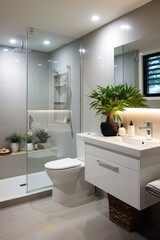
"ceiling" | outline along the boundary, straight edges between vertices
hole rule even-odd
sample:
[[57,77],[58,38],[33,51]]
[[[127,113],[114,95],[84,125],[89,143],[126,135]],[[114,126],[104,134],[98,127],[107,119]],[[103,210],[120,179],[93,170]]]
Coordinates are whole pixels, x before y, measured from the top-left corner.
[[[20,47],[20,42],[25,39],[27,28],[32,27],[37,30],[34,32],[34,39],[32,47],[34,50],[50,51],[68,43],[98,28],[123,15],[149,2],[151,0],[81,0],[24,0],[0,0],[0,45],[12,46],[9,42],[10,37],[18,40],[14,47]],[[42,31],[46,32],[45,37],[51,41],[51,44],[44,49],[44,45],[40,43],[39,37],[42,37]],[[101,18],[96,22],[92,22],[90,18],[94,15],[97,15]],[[52,43],[54,38],[54,44]]]

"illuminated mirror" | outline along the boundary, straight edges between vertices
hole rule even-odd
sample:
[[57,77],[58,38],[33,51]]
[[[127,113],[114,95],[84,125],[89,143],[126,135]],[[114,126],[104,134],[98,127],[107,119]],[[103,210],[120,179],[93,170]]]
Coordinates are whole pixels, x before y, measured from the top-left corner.
[[[139,88],[142,93],[146,96],[149,106],[153,108],[159,108],[160,104],[160,65],[160,61],[158,57],[160,50],[160,34],[156,34],[139,40],[134,42],[129,43],[115,48],[114,51],[114,68],[115,86],[121,83],[125,83],[131,84]],[[150,58],[156,55],[156,59]],[[148,65],[144,62],[148,59]]]

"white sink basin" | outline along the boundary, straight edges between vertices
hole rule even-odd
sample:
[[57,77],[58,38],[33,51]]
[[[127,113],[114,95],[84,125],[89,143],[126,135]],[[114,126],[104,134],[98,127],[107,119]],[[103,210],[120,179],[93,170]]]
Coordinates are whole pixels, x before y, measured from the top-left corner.
[[127,144],[136,146],[141,147],[153,147],[159,145],[160,147],[160,140],[158,139],[153,139],[147,140],[146,138],[135,136],[137,137],[119,137],[115,136],[117,137],[108,137],[107,141],[115,142],[116,143]]
[[123,137],[119,136],[107,137],[100,137],[96,136],[98,137],[86,137],[85,141],[88,143],[96,145],[102,147],[107,148],[114,151],[121,152],[128,155],[134,156],[139,158],[140,157],[147,156],[155,154],[160,154],[160,140],[158,139],[154,139],[148,140],[145,138],[139,136],[131,137],[126,137],[128,136]]
[[160,140],[156,139],[149,139],[149,140],[144,138],[138,137],[130,137],[132,138],[128,137],[124,137],[123,139],[122,137],[122,141],[127,143],[130,144],[136,145],[153,146],[158,145],[156,144],[160,145]]

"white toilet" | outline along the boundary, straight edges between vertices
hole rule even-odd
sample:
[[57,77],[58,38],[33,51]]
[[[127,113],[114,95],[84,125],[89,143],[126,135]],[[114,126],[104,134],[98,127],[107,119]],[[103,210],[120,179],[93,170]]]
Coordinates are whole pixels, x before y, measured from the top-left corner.
[[77,158],[66,158],[58,160],[51,161],[46,163],[45,165],[45,169],[50,179],[52,180],[53,184],[52,196],[55,203],[61,203],[59,204],[65,203],[92,195],[95,191],[95,187],[84,180],[84,176],[85,156],[85,149],[84,136],[85,136],[91,133],[79,133],[76,137],[77,154]]

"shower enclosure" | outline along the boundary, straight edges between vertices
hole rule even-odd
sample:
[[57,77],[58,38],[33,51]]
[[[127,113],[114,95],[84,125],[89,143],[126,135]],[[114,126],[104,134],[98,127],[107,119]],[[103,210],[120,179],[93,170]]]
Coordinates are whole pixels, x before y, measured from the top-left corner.
[[[47,131],[50,136],[45,146],[38,143],[39,150],[37,151],[27,152],[27,187],[29,191],[44,187],[51,185],[50,180],[47,175],[44,168],[44,164],[49,161],[69,157],[76,157],[76,133],[80,131],[80,65],[79,46],[79,42],[62,47],[57,50],[52,50],[49,45],[45,45],[41,46],[44,40],[51,44],[55,40],[53,36],[33,29],[29,29],[28,32],[28,79],[27,84],[28,91],[27,99],[28,107],[27,111],[28,119],[28,127],[27,131],[35,132],[41,130]],[[37,141],[36,137],[33,141]]]
[[[80,131],[81,122],[80,109],[81,90],[80,71],[80,54],[79,50],[81,42],[78,40],[64,46],[62,39],[56,37],[51,34],[47,33],[31,28],[27,30],[27,48],[25,41],[21,42],[20,47],[9,53],[0,54],[0,62],[3,67],[0,74],[1,88],[0,100],[3,105],[1,108],[0,123],[1,135],[0,148],[5,146],[9,147],[4,139],[13,132],[17,132],[26,138],[27,133],[31,132],[33,135],[33,145],[38,145],[38,150],[28,151],[26,141],[21,144],[21,148],[19,152],[4,157],[0,156],[0,167],[1,171],[0,190],[1,188],[1,181],[5,180],[5,185],[10,179],[12,187],[15,178],[23,177],[18,182],[18,186],[22,187],[26,194],[36,191],[46,189],[52,184],[45,171],[44,164],[49,161],[63,158],[76,156],[76,133]],[[40,143],[34,135],[36,131],[40,131],[43,130],[48,133],[49,137],[45,144]],[[59,47],[52,47],[52,41],[62,42]],[[18,56],[20,60],[13,64],[11,60]],[[49,45],[43,45],[44,40],[48,41]],[[11,197],[17,195],[12,192]],[[8,110],[6,112],[5,105]]]

